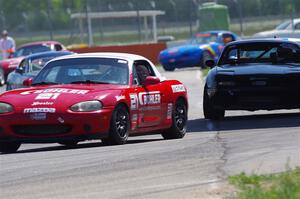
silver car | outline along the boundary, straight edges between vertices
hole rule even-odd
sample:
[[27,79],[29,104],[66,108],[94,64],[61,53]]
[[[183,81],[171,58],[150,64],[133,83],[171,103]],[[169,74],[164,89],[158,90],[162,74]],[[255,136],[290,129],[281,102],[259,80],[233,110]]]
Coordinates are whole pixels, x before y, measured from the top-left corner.
[[286,21],[281,24],[280,24],[273,30],[266,31],[257,33],[252,36],[257,38],[274,37],[283,37],[296,38],[300,38],[300,18],[296,18],[298,19],[288,20]]
[[23,85],[23,81],[26,79],[35,77],[45,64],[52,59],[56,57],[73,54],[72,52],[66,51],[50,51],[46,52],[38,53],[30,55],[29,55],[24,58],[23,59],[18,66],[13,72],[9,73],[7,80],[7,86],[6,91],[18,88],[22,88],[26,86]]

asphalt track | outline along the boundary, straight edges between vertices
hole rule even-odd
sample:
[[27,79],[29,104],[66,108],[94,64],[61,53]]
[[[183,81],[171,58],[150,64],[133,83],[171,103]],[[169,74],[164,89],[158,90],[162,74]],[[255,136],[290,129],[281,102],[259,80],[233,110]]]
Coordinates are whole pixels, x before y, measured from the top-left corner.
[[300,166],[300,110],[284,111],[270,111],[248,112],[242,111],[226,112],[226,118],[220,122],[213,122],[203,119],[202,104],[203,81],[199,69],[193,68],[171,72],[162,72],[166,77],[179,79],[188,87],[190,109],[189,113],[188,132],[184,139],[176,140],[164,140],[158,135],[131,137],[126,145],[118,146],[103,146],[100,141],[84,142],[74,149],[67,149],[57,144],[23,144],[17,154],[0,154],[0,199],[48,199],[59,198],[64,199],[105,198],[121,199],[132,198],[176,198],[180,199],[203,198],[218,198],[231,191],[226,184],[226,176],[242,172],[251,173],[274,173]]

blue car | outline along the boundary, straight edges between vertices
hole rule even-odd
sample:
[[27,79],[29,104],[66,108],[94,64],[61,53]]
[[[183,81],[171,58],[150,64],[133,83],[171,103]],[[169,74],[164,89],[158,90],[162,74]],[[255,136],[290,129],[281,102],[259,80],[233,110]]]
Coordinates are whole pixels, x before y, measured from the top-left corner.
[[7,86],[6,91],[10,90],[25,87],[22,82],[26,79],[35,77],[45,64],[52,59],[61,56],[73,54],[72,52],[68,51],[46,51],[48,52],[44,52],[32,54],[25,57],[22,60],[16,69],[10,73],[9,74],[7,80]]
[[222,50],[226,44],[232,41],[236,41],[239,37],[237,35],[231,32],[225,31],[211,31],[207,32],[201,32],[194,35],[194,36],[188,43],[184,45],[171,48],[161,51],[159,55],[159,60],[161,64],[166,71],[172,71],[176,68],[193,67],[195,66],[206,67],[206,61],[211,59],[216,60],[218,59],[220,54]]

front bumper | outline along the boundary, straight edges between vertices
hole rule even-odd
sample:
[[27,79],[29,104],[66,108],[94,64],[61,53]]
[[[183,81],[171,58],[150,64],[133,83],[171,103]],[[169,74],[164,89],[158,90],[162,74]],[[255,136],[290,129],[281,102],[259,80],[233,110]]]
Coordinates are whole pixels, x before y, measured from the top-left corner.
[[300,93],[298,92],[300,88],[286,87],[267,87],[263,88],[251,87],[243,87],[241,88],[217,88],[215,93],[210,99],[213,105],[217,108],[228,110],[248,110],[252,111],[257,110],[264,110],[287,109],[291,109],[300,108]]
[[14,113],[0,115],[0,141],[8,140],[32,143],[58,142],[59,141],[74,139],[80,141],[91,139],[106,137],[108,134],[112,112],[110,109],[102,109],[101,111],[93,113],[75,113],[71,112],[65,113],[47,113],[47,119],[34,118],[32,114]]

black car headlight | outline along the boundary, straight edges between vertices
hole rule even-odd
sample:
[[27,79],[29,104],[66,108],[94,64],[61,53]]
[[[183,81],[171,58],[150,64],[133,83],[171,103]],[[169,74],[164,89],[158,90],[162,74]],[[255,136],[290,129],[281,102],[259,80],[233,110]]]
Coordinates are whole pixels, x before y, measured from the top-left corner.
[[6,103],[0,102],[0,114],[4,113],[8,113],[13,111],[13,109],[12,105]]
[[100,101],[94,100],[92,101],[86,101],[77,103],[73,105],[72,105],[70,109],[75,112],[89,112],[101,110],[103,105],[102,104]]

